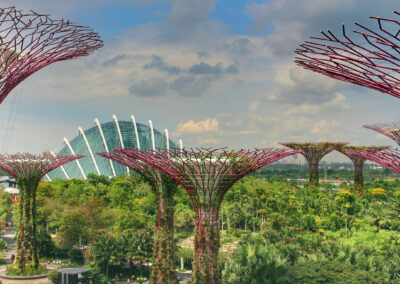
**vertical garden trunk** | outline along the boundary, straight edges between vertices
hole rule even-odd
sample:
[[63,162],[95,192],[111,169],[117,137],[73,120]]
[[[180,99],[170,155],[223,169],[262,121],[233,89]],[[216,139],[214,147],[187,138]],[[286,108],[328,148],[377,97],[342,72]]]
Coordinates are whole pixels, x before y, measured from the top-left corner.
[[36,191],[37,183],[23,182],[19,182],[20,194],[19,213],[17,240],[17,251],[14,265],[20,269],[24,270],[27,267],[34,267],[36,270],[39,266],[39,261],[37,241],[36,234],[37,236],[36,223],[36,208],[35,204],[36,200]]
[[222,283],[218,262],[219,241],[218,218],[218,210],[214,208],[208,209],[201,208],[197,210],[195,224],[194,255],[192,279],[192,283],[197,284],[203,283],[214,284]]
[[309,162],[309,170],[310,168],[309,175],[309,186],[312,187],[314,186],[317,187],[319,186],[318,167],[318,163],[316,164]]
[[26,261],[25,259],[26,255],[25,248],[26,248],[24,236],[25,236],[26,225],[24,222],[23,216],[24,212],[25,196],[25,191],[23,187],[19,184],[20,195],[20,199],[18,207],[18,215],[17,228],[16,243],[17,241],[16,256],[14,262],[14,266],[18,267],[19,269],[23,269],[25,266]]
[[355,163],[354,168],[355,166],[354,179],[354,189],[357,196],[360,196],[364,189],[363,176],[363,165],[356,165]]
[[32,185],[30,190],[31,194],[31,202],[30,207],[31,211],[30,215],[31,219],[30,221],[31,233],[31,238],[30,243],[31,241],[32,255],[32,265],[36,270],[39,266],[39,256],[37,240],[37,233],[36,212],[36,195],[38,184],[37,182]]
[[172,185],[165,181],[160,186],[160,190],[156,192],[156,196],[158,207],[156,211],[156,224],[154,233],[153,252],[152,270],[151,272],[150,283],[156,284],[157,283],[163,283],[167,284],[174,283],[178,283],[174,261],[175,244],[174,243],[174,217],[173,200],[176,186]]

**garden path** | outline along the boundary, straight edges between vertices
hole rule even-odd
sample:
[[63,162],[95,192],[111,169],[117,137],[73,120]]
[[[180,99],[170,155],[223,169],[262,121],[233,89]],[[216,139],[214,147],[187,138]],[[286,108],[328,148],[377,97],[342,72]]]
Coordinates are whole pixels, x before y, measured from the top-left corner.
[[4,252],[4,258],[7,264],[11,264],[11,256],[16,254],[16,240],[14,239],[15,231],[16,231],[15,227],[8,227],[3,230],[3,232],[2,237],[7,244],[8,246],[8,248],[6,252]]

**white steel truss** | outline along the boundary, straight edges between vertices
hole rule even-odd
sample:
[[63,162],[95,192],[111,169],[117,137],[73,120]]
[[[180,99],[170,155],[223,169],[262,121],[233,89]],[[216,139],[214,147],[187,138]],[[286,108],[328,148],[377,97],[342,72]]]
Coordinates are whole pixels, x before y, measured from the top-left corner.
[[101,174],[96,161],[94,157],[93,153],[90,146],[85,134],[82,128],[82,127],[79,126],[78,129],[79,132],[81,136],[82,136],[87,147],[93,163],[97,172],[98,176],[99,175]]
[[[121,147],[123,149],[125,148],[124,145],[120,129],[119,125],[118,120],[115,114],[114,113],[112,117],[114,122],[115,123],[119,138]],[[129,175],[129,167],[126,166],[126,170]]]
[[141,150],[140,149],[140,144],[138,132],[137,128],[137,124],[134,116],[132,114],[131,116],[131,120],[133,125],[134,131],[134,132],[136,139],[137,149]]
[[[106,142],[105,137],[100,124],[97,118],[95,118],[94,122],[98,129],[105,149],[106,153],[109,153],[108,147]],[[113,166],[113,163],[111,159],[108,159],[108,161],[109,161],[113,176],[115,177],[116,175],[115,170]]]
[[[70,151],[72,155],[75,155],[75,153],[68,140],[65,136],[64,139],[64,143],[66,144]],[[78,159],[75,160],[78,167],[84,179],[88,179],[87,178],[84,172]]]
[[[65,169],[62,164],[60,167],[63,173],[67,180],[68,178],[69,180],[69,176],[65,170]],[[56,154],[52,151],[50,151],[51,154],[55,157],[56,157]]]

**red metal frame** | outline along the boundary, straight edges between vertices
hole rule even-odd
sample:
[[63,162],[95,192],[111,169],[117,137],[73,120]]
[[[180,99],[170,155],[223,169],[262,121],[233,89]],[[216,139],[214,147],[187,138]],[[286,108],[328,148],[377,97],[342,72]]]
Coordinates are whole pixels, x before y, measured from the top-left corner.
[[370,125],[365,125],[362,127],[373,130],[379,133],[384,135],[393,140],[398,144],[400,145],[400,125],[395,123],[389,123],[387,124],[382,123]]
[[[369,17],[375,21],[373,28],[357,23],[353,23],[358,27],[351,36],[346,31],[344,24],[342,26],[342,37],[337,36],[329,30],[321,32],[323,36],[317,37],[311,37],[312,40],[306,41],[302,44],[294,52],[299,55],[295,59],[296,63],[304,68],[327,76],[336,79],[363,86],[400,98],[400,23],[399,18],[395,19],[375,17]],[[400,12],[394,11],[396,17],[400,16]]]
[[20,83],[35,72],[52,63],[88,55],[92,53],[97,49],[102,47],[103,43],[98,34],[88,27],[77,25],[63,19],[57,20],[53,20],[49,16],[36,13],[32,11],[26,13],[13,7],[0,8],[0,103],[4,101],[8,94]]
[[8,154],[0,155],[0,167],[6,171],[17,180],[17,184],[19,179],[28,178],[32,178],[37,181],[38,181],[49,172],[62,165],[71,161],[84,157],[84,155],[66,156],[54,156],[49,153],[45,153],[37,155],[28,153],[20,153],[16,154]]
[[381,165],[395,172],[400,174],[400,150],[396,149],[387,149],[378,151],[374,150],[350,150],[347,152],[364,158]]

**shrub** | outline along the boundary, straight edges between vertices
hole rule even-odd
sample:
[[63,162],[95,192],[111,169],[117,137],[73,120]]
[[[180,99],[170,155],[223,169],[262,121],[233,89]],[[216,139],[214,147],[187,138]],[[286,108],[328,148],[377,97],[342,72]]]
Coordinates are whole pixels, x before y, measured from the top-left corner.
[[384,283],[383,279],[381,279],[376,275],[371,272],[360,270],[354,266],[337,261],[327,262],[328,261],[320,262],[315,262],[307,261],[309,262],[299,263],[290,268],[286,274],[279,279],[277,283],[286,284],[309,283],[307,284],[322,283],[346,283],[350,284],[357,283]]
[[61,283],[61,274],[58,270],[54,270],[52,271],[47,274],[47,278],[53,283],[56,284]]
[[6,269],[6,275],[15,276],[26,276],[41,275],[46,274],[47,271],[45,266],[40,266],[36,269],[37,268],[27,266],[24,270],[22,270],[19,268],[15,266],[7,266]]
[[286,259],[284,259],[274,250],[270,250],[266,247],[262,247],[257,245],[252,246],[240,246],[234,254],[232,258],[228,263],[227,268],[223,274],[223,279],[224,283],[230,283],[234,284],[245,283],[276,283],[276,280],[286,272]]
[[77,249],[72,249],[68,251],[68,256],[71,261],[79,264],[83,264],[84,260],[83,252],[81,250]]

